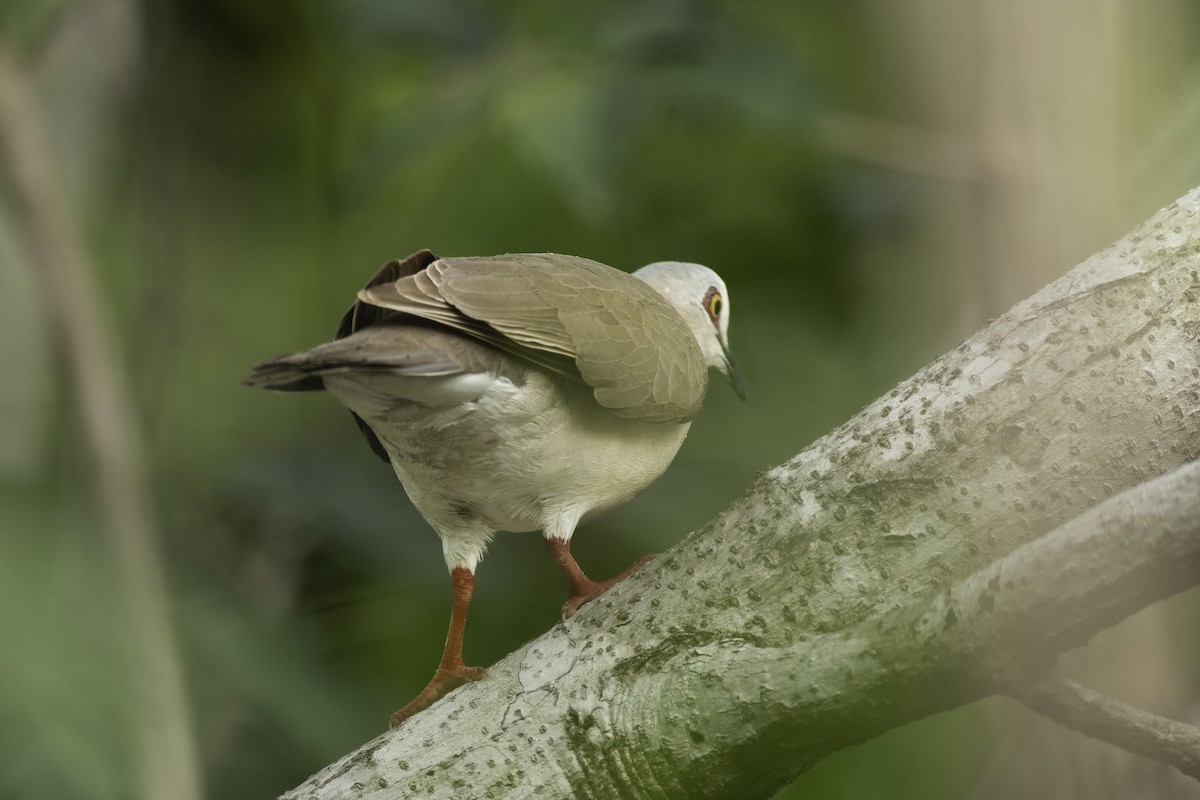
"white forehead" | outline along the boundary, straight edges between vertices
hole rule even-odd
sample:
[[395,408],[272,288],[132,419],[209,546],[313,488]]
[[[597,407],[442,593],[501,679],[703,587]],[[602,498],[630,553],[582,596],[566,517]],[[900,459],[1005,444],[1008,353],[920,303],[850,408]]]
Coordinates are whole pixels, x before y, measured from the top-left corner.
[[676,305],[700,302],[710,287],[715,287],[728,302],[727,292],[724,282],[716,272],[701,264],[673,261],[664,261],[650,264],[638,270],[633,274],[653,287]]

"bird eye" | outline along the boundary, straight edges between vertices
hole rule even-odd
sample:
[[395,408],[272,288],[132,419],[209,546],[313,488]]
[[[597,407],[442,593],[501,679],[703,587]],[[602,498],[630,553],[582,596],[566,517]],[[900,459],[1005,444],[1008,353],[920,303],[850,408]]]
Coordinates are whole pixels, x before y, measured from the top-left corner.
[[712,317],[714,322],[720,318],[722,305],[723,307],[725,302],[721,300],[721,293],[715,287],[708,289],[708,294],[704,296],[704,311],[708,312],[709,317]]

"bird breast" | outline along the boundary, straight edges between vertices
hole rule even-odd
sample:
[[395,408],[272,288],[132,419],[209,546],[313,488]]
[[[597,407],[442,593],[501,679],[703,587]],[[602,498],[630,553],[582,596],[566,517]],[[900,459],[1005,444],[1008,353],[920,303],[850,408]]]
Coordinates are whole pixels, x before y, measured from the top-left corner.
[[358,374],[326,378],[326,387],[370,425],[390,455],[394,469],[415,505],[441,534],[450,516],[475,517],[494,531],[520,532],[542,530],[562,519],[586,521],[624,505],[662,474],[675,456],[691,424],[687,422],[647,422],[619,417],[596,404],[589,387],[577,385],[534,368],[515,376],[463,375],[432,377]]

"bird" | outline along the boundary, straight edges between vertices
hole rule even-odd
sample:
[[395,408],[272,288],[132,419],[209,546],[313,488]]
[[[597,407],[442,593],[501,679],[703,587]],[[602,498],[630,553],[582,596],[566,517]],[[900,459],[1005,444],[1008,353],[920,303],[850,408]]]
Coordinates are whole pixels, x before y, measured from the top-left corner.
[[391,466],[413,504],[440,538],[453,589],[450,622],[441,660],[426,688],[389,718],[393,728],[460,685],[483,678],[485,670],[465,665],[461,647],[478,564],[495,532],[542,532],[546,550],[567,579],[569,596],[562,608],[563,619],[646,563],[647,555],[615,577],[600,582],[589,579],[570,553],[575,527],[626,504],[660,476],[675,457],[706,394],[709,369],[722,373],[742,400],[747,393],[727,343],[731,301],[718,273],[698,263],[655,262],[631,274],[583,257],[544,253],[442,258],[423,250],[383,265],[358,294],[329,343],[254,364],[244,384],[277,391],[327,391],[348,408],[373,451]]

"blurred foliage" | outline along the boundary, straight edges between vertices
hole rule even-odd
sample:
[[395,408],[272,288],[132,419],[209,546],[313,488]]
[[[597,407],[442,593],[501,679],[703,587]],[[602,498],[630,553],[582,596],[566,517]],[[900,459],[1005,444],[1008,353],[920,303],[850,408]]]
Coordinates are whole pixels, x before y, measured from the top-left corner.
[[[785,460],[1003,309],[982,287],[998,283],[1009,302],[1037,290],[1047,276],[984,273],[977,233],[985,179],[954,180],[953,154],[976,147],[987,2],[815,3],[672,0],[561,3],[472,0],[12,0],[0,7],[0,34],[36,80],[50,132],[132,371],[150,462],[211,797],[254,798],[276,794],[383,729],[387,715],[424,685],[443,640],[449,594],[438,542],[330,397],[257,394],[238,385],[250,362],[329,339],[343,310],[379,263],[426,246],[446,256],[546,250],[578,254],[628,269],[659,259],[701,260],[722,272],[734,294],[732,340],[752,394],[744,406],[717,382],[676,464],[642,499],[581,531],[575,553],[594,575],[614,574],[643,552],[662,551],[720,511],[763,469]],[[0,593],[0,798],[116,798],[130,795],[129,668],[104,538],[96,534],[94,486],[50,321],[37,296],[19,230],[0,212]],[[1015,786],[1038,796],[1074,796],[1065,736],[994,700],[910,726],[825,761],[780,797],[999,797]],[[1200,10],[1183,0],[1139,6],[1105,0],[1119,17],[1121,64],[1112,117],[1118,217],[1070,253],[1080,259],[1200,180]],[[564,591],[536,536],[500,535],[481,568],[465,644],[467,661],[486,666],[555,623]],[[1145,674],[1190,674],[1173,692],[1196,705],[1196,648],[1170,653]],[[1000,745],[1034,778],[1020,784],[995,779]],[[1177,624],[1194,630],[1196,593],[1180,601]],[[1064,40],[1064,58],[1090,58],[1086,47]],[[1058,275],[1074,262],[1051,259]]]

